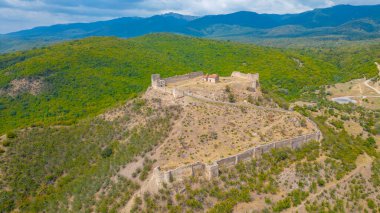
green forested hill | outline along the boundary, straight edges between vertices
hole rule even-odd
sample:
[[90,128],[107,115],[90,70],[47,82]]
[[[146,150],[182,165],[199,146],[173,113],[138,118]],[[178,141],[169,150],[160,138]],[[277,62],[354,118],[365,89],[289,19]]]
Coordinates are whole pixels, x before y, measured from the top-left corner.
[[[42,79],[43,85],[42,89],[36,96],[25,92],[10,96],[4,93],[0,97],[0,134],[15,128],[37,125],[70,124],[84,117],[95,115],[108,108],[126,100],[145,90],[150,85],[150,74],[159,73],[165,76],[170,76],[200,70],[210,73],[218,73],[222,75],[230,75],[231,71],[259,72],[264,89],[270,91],[287,100],[291,100],[297,98],[303,90],[338,81],[344,81],[365,75],[372,76],[376,74],[376,68],[369,65],[373,64],[373,55],[363,54],[358,51],[356,55],[361,55],[360,61],[351,60],[358,68],[348,72],[336,62],[341,61],[337,53],[331,53],[327,59],[324,52],[313,51],[308,57],[308,51],[303,51],[301,55],[296,51],[291,51],[230,42],[215,41],[167,34],[154,34],[132,39],[122,39],[107,37],[99,37],[67,42],[48,47],[22,52],[0,55],[0,88],[4,91],[11,89],[11,81],[17,79]],[[352,55],[343,55],[346,61],[351,59]],[[369,50],[374,52],[378,48]],[[349,62],[343,66],[350,66]],[[363,63],[363,69],[360,68]]]
[[[119,176],[119,170],[139,156],[143,156],[164,140],[170,132],[174,121],[178,118],[182,109],[178,107],[163,107],[158,103],[146,103],[140,99],[135,99],[122,109],[128,112],[119,119],[111,121],[95,118],[90,118],[143,92],[150,85],[150,73],[160,73],[165,77],[197,70],[229,76],[232,71],[259,72],[263,89],[275,97],[290,101],[299,98],[304,91],[314,89],[321,85],[367,76],[373,76],[378,73],[372,62],[380,58],[380,44],[348,45],[332,48],[277,49],[237,43],[216,41],[164,34],[155,34],[134,39],[100,38],[91,38],[58,44],[50,47],[37,49],[31,51],[0,55],[0,136],[7,131],[7,138],[0,138],[0,211],[5,212],[17,211],[26,212],[115,212],[125,205],[132,195],[139,187],[138,183]],[[336,141],[336,147],[329,144],[334,139],[324,136],[329,140],[325,144],[341,156],[352,156],[358,153],[352,146],[361,147],[363,143],[359,138],[357,144],[345,138]],[[7,94],[13,90],[15,79],[25,91],[29,89],[25,82],[42,82],[41,90],[34,95],[25,92]],[[18,131],[13,129],[28,126],[45,126],[41,128],[31,128]],[[144,164],[143,169],[148,171],[152,168]],[[51,126],[72,123],[77,124],[64,126]],[[365,118],[366,122],[371,123],[370,119]],[[141,174],[139,180],[145,178]],[[129,130],[126,126],[134,127]]]

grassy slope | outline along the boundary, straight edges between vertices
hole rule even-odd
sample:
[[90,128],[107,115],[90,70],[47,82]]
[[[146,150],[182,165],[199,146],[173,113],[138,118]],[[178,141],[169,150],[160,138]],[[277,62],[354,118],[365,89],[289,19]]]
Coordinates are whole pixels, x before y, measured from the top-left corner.
[[[160,73],[164,76],[169,76],[197,70],[224,75],[228,75],[235,70],[246,72],[259,72],[261,76],[261,82],[264,88],[272,91],[288,100],[297,98],[304,87],[313,87],[334,82],[334,80],[345,80],[349,77],[362,76],[362,73],[373,75],[377,73],[375,69],[366,69],[352,75],[341,71],[333,64],[293,52],[244,44],[208,40],[165,34],[155,34],[127,40],[114,38],[91,38],[58,44],[50,47],[3,55],[0,55],[0,88],[6,88],[12,79],[39,77],[43,77],[46,84],[44,91],[38,96],[23,94],[14,98],[7,96],[0,97],[0,134],[13,129],[32,125],[71,124],[84,117],[94,115],[143,91],[149,86],[151,73]],[[302,60],[304,65],[301,69],[292,57]]]

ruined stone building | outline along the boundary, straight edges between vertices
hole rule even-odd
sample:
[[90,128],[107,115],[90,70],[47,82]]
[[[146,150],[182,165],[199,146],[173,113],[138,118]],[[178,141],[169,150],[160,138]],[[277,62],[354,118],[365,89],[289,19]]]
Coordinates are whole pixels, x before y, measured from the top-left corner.
[[249,74],[251,73],[245,74],[246,73],[236,72],[236,71],[232,73],[231,77],[236,77],[250,80],[251,82],[252,80],[252,86],[251,86],[254,91],[259,87],[260,87],[259,80],[259,75],[258,73],[254,74]]
[[152,75],[151,76],[151,80],[152,86],[153,88],[164,87],[166,86],[166,81],[163,79],[161,79],[160,74],[154,74]]
[[208,74],[203,76],[203,81],[212,83],[216,83],[219,82],[219,75],[215,74],[211,74],[211,75]]

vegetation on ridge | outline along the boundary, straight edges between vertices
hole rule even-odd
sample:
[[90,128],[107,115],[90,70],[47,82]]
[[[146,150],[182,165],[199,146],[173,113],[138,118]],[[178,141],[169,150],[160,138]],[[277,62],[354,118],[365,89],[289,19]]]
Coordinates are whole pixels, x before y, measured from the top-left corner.
[[[150,83],[150,75],[154,73],[160,73],[165,77],[200,70],[210,73],[218,73],[222,75],[228,75],[235,70],[254,73],[259,71],[263,88],[287,100],[291,100],[298,97],[302,91],[325,84],[348,80],[357,77],[374,75],[377,70],[368,67],[350,72],[344,72],[344,67],[339,67],[334,64],[292,51],[286,51],[230,42],[223,42],[165,34],[154,34],[133,39],[101,38],[91,38],[63,43],[44,48],[22,52],[0,55],[0,117],[2,121],[0,125],[0,134],[15,128],[31,126],[72,124],[84,117],[98,114],[108,108],[128,99],[145,90]],[[7,91],[12,89],[12,81],[16,79],[43,79],[42,89],[36,96],[23,91],[13,96],[6,95]],[[365,63],[372,64],[371,58],[367,58]]]

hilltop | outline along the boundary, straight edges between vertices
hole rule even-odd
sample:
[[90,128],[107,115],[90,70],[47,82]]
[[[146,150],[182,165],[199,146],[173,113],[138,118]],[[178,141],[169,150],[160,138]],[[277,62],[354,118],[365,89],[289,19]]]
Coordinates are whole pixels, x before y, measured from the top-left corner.
[[[135,212],[148,211],[163,212],[172,211],[217,212],[248,211],[253,207],[266,211],[300,210],[305,211],[332,211],[338,209],[355,212],[378,208],[380,204],[379,188],[380,184],[380,134],[379,111],[364,108],[355,104],[342,105],[329,101],[329,96],[337,92],[356,92],[358,87],[349,80],[377,77],[378,71],[374,62],[379,60],[379,43],[354,43],[332,48],[279,49],[225,41],[219,41],[167,34],[153,34],[130,39],[110,37],[94,37],[61,43],[46,47],[0,55],[0,208],[4,211],[42,212],[73,211],[114,212],[129,208]],[[193,81],[169,83],[166,79],[195,71],[219,75],[221,83],[214,85],[202,81],[203,75]],[[150,88],[152,74],[160,74],[166,81],[168,90],[176,89],[174,94],[163,94]],[[156,174],[164,176],[165,184],[160,188],[142,194]],[[194,176],[178,177],[178,166],[185,166]],[[212,179],[196,175],[200,165],[202,171],[215,171]],[[246,76],[242,73],[254,73],[254,77],[260,83],[234,77]],[[287,111],[289,103],[300,100],[299,104],[292,104],[292,111]],[[370,87],[378,88],[378,83],[365,81]],[[325,85],[336,85],[336,90],[329,90]],[[220,161],[231,165],[226,169]],[[247,155],[249,160],[241,162]]]
[[[378,120],[380,113],[352,105],[340,105],[327,101],[323,86],[314,99],[315,104],[305,107],[295,107],[293,112],[279,108],[270,95],[264,93],[258,85],[236,75],[230,77],[220,77],[220,83],[205,82],[201,76],[188,80],[175,81],[164,78],[166,86],[162,88],[151,87],[143,94],[95,117],[82,119],[75,124],[64,126],[33,127],[12,132],[0,138],[1,161],[0,192],[0,208],[7,212],[17,210],[29,212],[58,211],[130,212],[152,211],[159,212],[207,211],[216,212],[249,211],[253,205],[256,209],[279,212],[287,210],[313,211],[333,210],[336,206],[342,209],[354,211],[376,208],[379,204],[379,156],[378,151],[380,127]],[[208,176],[206,171],[213,171]],[[358,207],[357,202],[363,203]]]
[[[200,70],[225,76],[230,75],[232,71],[251,72],[260,73],[263,89],[284,100],[290,100],[300,97],[301,93],[320,86],[349,80],[361,77],[365,75],[369,77],[376,75],[377,71],[371,60],[376,57],[375,52],[379,45],[373,45],[370,49],[355,47],[349,51],[366,51],[366,54],[358,54],[352,58],[350,54],[344,55],[343,60],[337,60],[334,49],[324,52],[301,52],[289,51],[246,44],[218,41],[166,34],[153,34],[132,39],[123,39],[108,37],[101,38],[97,37],[67,42],[43,48],[27,51],[0,55],[0,107],[2,118],[0,126],[0,132],[10,131],[15,128],[31,126],[72,124],[84,117],[96,115],[108,108],[116,105],[136,96],[147,88],[149,84],[149,76],[154,73],[160,73],[165,77]],[[323,57],[328,54],[333,55],[327,59]]]

